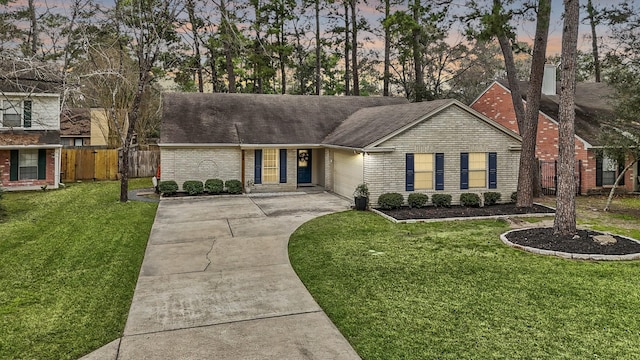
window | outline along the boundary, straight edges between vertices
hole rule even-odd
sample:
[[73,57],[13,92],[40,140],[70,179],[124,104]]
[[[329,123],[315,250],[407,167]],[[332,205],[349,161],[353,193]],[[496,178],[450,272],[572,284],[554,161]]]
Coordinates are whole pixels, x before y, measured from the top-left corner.
[[618,166],[617,161],[605,156],[602,161],[602,185],[606,186],[610,186],[614,185],[617,175],[617,168]]
[[10,150],[10,173],[9,180],[11,181],[26,180],[46,180],[47,153],[47,149],[26,149],[24,150]]
[[405,170],[406,174],[405,191],[413,191],[417,189],[426,190],[431,189],[440,190],[444,190],[444,153],[434,153],[422,154],[406,153],[406,165]]
[[487,173],[487,160],[486,153],[469,153],[469,188],[485,188],[487,183],[486,179]]
[[38,179],[38,150],[19,150],[18,176],[19,180],[23,180]]
[[2,100],[2,127],[31,127],[32,107],[32,102],[29,100],[22,101],[18,100]]
[[278,149],[263,149],[263,165],[262,180],[266,183],[276,183],[279,181],[278,160]]
[[488,153],[460,153],[460,189],[479,188],[497,189],[497,152],[490,152]]
[[433,189],[434,161],[433,154],[414,154],[415,189]]
[[74,143],[73,145],[77,147],[79,147],[83,146],[83,139],[81,138],[76,138],[74,139]]

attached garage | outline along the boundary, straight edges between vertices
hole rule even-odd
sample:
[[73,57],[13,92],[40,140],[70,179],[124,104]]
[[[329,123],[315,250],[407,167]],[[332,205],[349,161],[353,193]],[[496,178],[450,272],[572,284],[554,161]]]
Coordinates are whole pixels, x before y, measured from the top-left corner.
[[360,153],[355,153],[352,151],[344,151],[334,150],[334,154],[333,158],[334,162],[334,192],[342,196],[351,198],[355,189],[358,185],[364,182],[363,159],[363,155]]

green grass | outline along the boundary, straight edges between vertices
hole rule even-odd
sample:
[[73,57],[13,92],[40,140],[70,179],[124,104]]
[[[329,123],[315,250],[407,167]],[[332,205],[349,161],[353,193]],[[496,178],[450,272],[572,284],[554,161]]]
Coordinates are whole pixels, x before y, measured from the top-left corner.
[[497,236],[508,229],[506,223],[497,220],[406,224],[393,224],[371,213],[350,211],[321,217],[306,223],[292,235],[289,247],[290,259],[296,271],[315,298],[363,359],[636,359],[640,351],[640,287],[637,280],[640,273],[640,262],[595,262],[573,261],[521,252],[503,245]]
[[[121,336],[124,326],[157,204],[137,202],[119,203],[119,182],[70,184],[66,189],[31,192],[6,193],[3,202],[8,212],[0,226],[0,335],[0,358],[41,359],[75,359]],[[150,179],[136,179],[131,181],[131,188],[151,187]]]

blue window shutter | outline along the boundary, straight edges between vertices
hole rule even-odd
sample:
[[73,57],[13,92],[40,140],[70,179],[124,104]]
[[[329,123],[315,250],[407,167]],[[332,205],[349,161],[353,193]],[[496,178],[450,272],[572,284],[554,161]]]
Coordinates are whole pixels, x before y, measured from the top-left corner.
[[19,151],[17,150],[11,150],[10,153],[10,181],[17,181],[18,179],[19,157]]
[[254,183],[257,184],[261,184],[262,182],[262,150],[257,148],[254,152],[254,164],[255,162],[254,171]]
[[444,153],[436,153],[435,156],[435,190],[444,190]]
[[406,191],[414,191],[414,154],[412,153],[406,153]]
[[461,153],[460,156],[460,189],[468,189],[469,187],[469,179],[468,181],[469,173],[469,154],[467,153]]
[[30,100],[25,100],[23,103],[23,127],[28,128],[30,128],[32,124],[32,101]]
[[489,189],[496,189],[497,187],[497,153],[495,152],[491,152],[487,155],[489,155],[488,159],[489,167]]
[[282,183],[286,183],[287,181],[287,150],[285,149],[280,149],[279,158],[279,167],[280,177],[279,182]]
[[39,180],[45,180],[46,178],[46,149],[39,149],[38,152],[38,163],[37,176]]

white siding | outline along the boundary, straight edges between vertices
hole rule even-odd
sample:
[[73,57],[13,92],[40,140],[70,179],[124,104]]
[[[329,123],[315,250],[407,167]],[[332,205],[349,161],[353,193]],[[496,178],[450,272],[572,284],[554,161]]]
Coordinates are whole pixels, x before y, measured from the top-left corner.
[[333,150],[333,168],[334,172],[333,187],[333,191],[338,194],[349,198],[353,197],[353,193],[356,187],[363,182],[363,155],[359,153],[354,154],[352,151],[343,151]]
[[26,129],[39,130],[60,130],[60,99],[58,95],[44,95],[40,96],[36,94],[32,94],[28,96],[6,94],[0,97],[1,100],[9,100],[13,102],[21,102],[24,100],[28,100],[32,101],[32,123],[31,127]]

